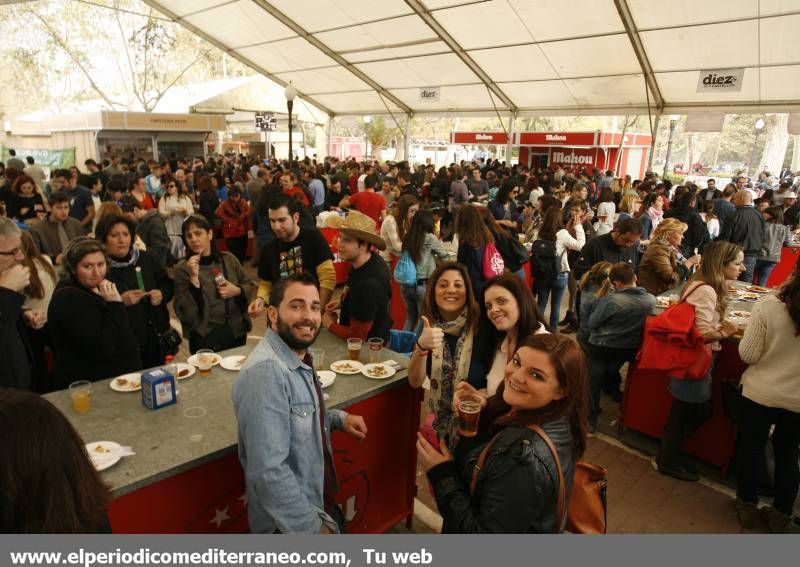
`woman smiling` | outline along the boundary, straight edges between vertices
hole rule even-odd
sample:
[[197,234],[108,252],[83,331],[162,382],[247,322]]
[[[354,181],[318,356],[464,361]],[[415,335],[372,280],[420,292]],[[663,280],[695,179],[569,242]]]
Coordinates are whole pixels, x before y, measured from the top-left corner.
[[442,533],[561,533],[566,517],[558,517],[557,498],[559,491],[558,463],[540,434],[531,429],[537,425],[554,444],[563,474],[564,492],[570,495],[575,464],[586,448],[586,363],[581,348],[570,338],[548,334],[525,337],[505,369],[503,382],[480,414],[477,436],[461,438],[452,455],[445,442],[436,448],[418,434],[417,448],[419,461],[433,485],[439,511],[444,520]]

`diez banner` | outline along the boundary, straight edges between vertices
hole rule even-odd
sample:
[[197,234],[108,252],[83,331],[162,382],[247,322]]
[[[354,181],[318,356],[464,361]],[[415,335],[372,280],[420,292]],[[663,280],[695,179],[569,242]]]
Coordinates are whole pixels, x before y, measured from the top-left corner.
[[699,72],[697,88],[697,93],[722,92],[740,92],[745,71],[745,68],[733,68],[729,69],[719,69],[703,70]]
[[441,92],[441,87],[428,87],[426,88],[419,88],[418,95],[418,100],[422,102],[437,102],[440,100]]

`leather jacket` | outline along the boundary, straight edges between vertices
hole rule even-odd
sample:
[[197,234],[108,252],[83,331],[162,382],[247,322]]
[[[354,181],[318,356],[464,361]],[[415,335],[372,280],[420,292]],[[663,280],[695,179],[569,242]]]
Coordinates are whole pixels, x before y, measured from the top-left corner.
[[[550,451],[542,439],[528,428],[508,427],[500,432],[490,449],[478,478],[475,494],[470,496],[470,483],[475,465],[486,443],[469,443],[470,439],[462,439],[455,451],[454,460],[440,464],[428,471],[428,477],[433,485],[439,511],[444,518],[442,533],[540,533],[549,534],[554,532],[558,483],[557,469]],[[570,427],[566,418],[541,425],[558,450],[566,485],[566,495],[570,494],[573,479],[574,465]],[[559,532],[563,531],[564,519],[562,517]]]

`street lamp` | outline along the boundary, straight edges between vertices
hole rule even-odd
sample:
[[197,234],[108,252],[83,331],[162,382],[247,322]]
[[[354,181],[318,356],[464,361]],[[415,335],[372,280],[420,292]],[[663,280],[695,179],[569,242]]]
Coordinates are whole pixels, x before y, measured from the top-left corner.
[[747,175],[749,179],[750,175],[750,171],[754,158],[755,151],[757,144],[758,139],[760,132],[765,126],[765,122],[761,117],[754,123],[754,139],[748,164]]
[[364,129],[365,135],[365,161],[367,161],[369,154],[369,147],[368,128],[373,118],[369,115],[365,115],[363,119],[365,125]]
[[292,149],[292,118],[293,102],[297,92],[290,81],[286,87],[284,92],[287,103],[288,117],[288,135],[289,133],[288,142],[289,164],[291,170],[293,158]]
[[673,138],[677,123],[680,117],[679,115],[669,115],[669,131],[668,144],[666,152],[664,168],[662,178],[666,178],[670,157]]

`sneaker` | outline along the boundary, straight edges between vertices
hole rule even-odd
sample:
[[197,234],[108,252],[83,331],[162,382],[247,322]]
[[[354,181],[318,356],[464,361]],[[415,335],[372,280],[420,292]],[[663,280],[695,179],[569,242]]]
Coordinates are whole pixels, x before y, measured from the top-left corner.
[[741,526],[746,529],[754,529],[760,522],[760,517],[757,504],[746,502],[737,497],[735,503],[735,507],[738,519]]
[[677,464],[672,464],[658,463],[658,471],[662,474],[666,475],[682,481],[695,482],[699,480],[699,474],[693,473],[685,468]]
[[791,515],[786,515],[776,510],[771,506],[765,506],[760,509],[759,512],[768,529],[769,532],[775,534],[781,534],[788,533],[789,526],[792,520]]

